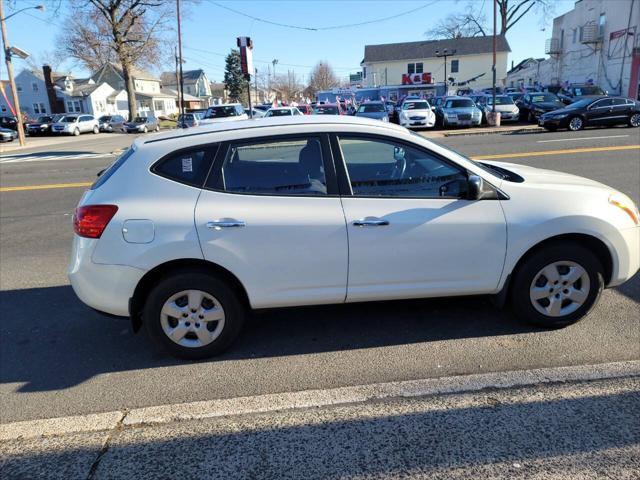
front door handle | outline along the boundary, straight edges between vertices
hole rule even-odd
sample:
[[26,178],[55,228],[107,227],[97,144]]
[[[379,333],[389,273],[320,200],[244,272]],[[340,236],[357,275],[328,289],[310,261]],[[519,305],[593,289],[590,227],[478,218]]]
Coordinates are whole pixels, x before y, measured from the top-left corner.
[[377,218],[368,217],[366,218],[353,221],[353,226],[364,227],[369,227],[386,226],[390,225],[388,221]]
[[246,225],[244,221],[241,221],[233,219],[226,219],[222,220],[218,220],[210,221],[206,223],[206,227],[209,229],[221,230],[222,228],[226,228],[243,227]]

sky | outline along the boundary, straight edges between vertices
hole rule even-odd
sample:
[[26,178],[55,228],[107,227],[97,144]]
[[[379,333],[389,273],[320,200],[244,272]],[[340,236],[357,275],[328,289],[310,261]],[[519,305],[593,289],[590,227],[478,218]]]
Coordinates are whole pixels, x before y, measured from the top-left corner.
[[[345,77],[360,70],[365,45],[425,40],[425,32],[449,14],[464,10],[470,0],[363,0],[359,1],[333,0],[246,1],[242,0],[199,0],[197,4],[189,6],[182,22],[184,70],[203,68],[211,81],[221,81],[224,73],[224,56],[235,46],[237,36],[250,36],[254,44],[254,63],[259,72],[266,71],[273,59],[277,59],[276,74],[292,70],[305,82],[313,65],[320,61],[328,61],[338,76]],[[56,49],[56,43],[65,29],[64,12],[30,10],[18,14],[6,22],[10,43],[27,51],[37,60],[46,59],[46,52]],[[543,18],[532,12],[508,32],[507,38],[512,50],[508,64],[530,57],[544,57],[545,40],[550,37],[553,17]],[[355,24],[396,16],[385,20],[352,27],[314,30],[278,26],[235,13],[227,8],[264,20],[298,27],[323,28]],[[39,0],[5,0],[6,16],[18,9],[41,4]],[[71,60],[66,60],[58,69],[81,77],[89,74]],[[555,17],[572,9],[575,0],[555,0]],[[488,20],[492,21],[492,0],[471,0],[476,8],[482,8]],[[24,60],[14,58],[14,69],[17,73],[27,66]],[[70,0],[62,0],[63,11],[70,12]],[[6,78],[6,68],[2,61],[0,78]],[[170,70],[172,65],[160,69]],[[410,14],[398,15],[413,10]]]

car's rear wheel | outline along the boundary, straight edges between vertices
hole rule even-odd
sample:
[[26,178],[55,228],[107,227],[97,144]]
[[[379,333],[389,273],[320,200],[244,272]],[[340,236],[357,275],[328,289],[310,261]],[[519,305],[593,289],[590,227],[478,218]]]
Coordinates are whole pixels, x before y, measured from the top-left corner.
[[589,250],[577,244],[568,243],[553,245],[537,251],[527,258],[515,274],[511,290],[512,307],[519,317],[533,324],[553,328],[563,327],[576,322],[588,314],[596,303],[604,287],[604,270],[598,258]]
[[98,134],[99,132],[99,128],[98,126],[94,126],[93,128],[93,132],[94,134]]
[[629,119],[629,123],[628,121],[629,126],[634,127],[640,127],[640,113],[634,113]]
[[569,118],[568,126],[569,130],[574,131],[578,131],[583,129],[584,127],[584,122],[582,118],[578,116],[575,116],[570,119]]
[[75,136],[79,136],[80,134],[80,132],[78,128],[77,128],[73,131],[73,135]]
[[143,322],[148,334],[155,344],[176,357],[191,359],[205,358],[221,353],[228,348],[238,335],[244,322],[244,308],[236,291],[217,277],[201,271],[184,271],[168,277],[157,284],[148,295],[143,312]]
[[159,123],[157,126],[156,124],[155,131],[158,132],[160,131]]
[[143,133],[145,133],[145,135],[148,131],[147,127],[145,125],[143,128]]

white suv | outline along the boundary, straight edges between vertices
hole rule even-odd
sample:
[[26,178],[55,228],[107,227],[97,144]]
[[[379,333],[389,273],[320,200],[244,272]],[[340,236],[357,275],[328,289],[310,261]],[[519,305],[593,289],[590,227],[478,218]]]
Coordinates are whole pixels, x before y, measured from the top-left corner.
[[224,351],[238,335],[248,309],[456,295],[492,294],[501,302],[509,297],[516,314],[528,321],[551,327],[567,326],[589,313],[604,288],[619,285],[634,275],[640,264],[640,231],[637,208],[628,197],[600,183],[579,177],[519,165],[475,162],[398,126],[356,117],[290,116],[263,122],[248,121],[219,124],[139,138],[84,194],[75,213],[73,251],[68,273],[75,292],[88,306],[113,315],[130,316],[136,329],[143,325],[152,339],[174,355],[198,359]]
[[199,122],[200,125],[230,121],[245,120],[249,119],[249,117],[240,103],[235,103],[233,104],[221,104],[208,107],[204,115]]
[[93,115],[83,114],[65,114],[52,125],[52,132],[56,134],[66,134],[78,136],[82,133],[91,132],[95,134],[99,134],[99,122]]

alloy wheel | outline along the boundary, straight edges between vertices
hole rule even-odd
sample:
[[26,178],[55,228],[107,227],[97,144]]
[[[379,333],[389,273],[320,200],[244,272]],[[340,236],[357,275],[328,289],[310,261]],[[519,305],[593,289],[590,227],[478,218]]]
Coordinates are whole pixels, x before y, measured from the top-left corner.
[[540,313],[546,316],[559,318],[571,314],[580,308],[588,298],[590,290],[590,280],[586,269],[577,263],[570,261],[556,261],[544,267],[535,275],[531,284],[529,294],[532,305]]
[[639,127],[640,125],[640,115],[639,113],[635,113],[630,119],[630,122],[631,126],[635,127]]
[[583,126],[583,122],[581,118],[579,117],[575,117],[570,120],[569,125],[570,130],[574,131],[581,130]]
[[160,320],[163,331],[167,337],[177,344],[189,348],[199,348],[210,344],[220,336],[225,324],[225,312],[220,302],[214,297],[208,293],[200,290],[186,290],[177,293],[168,298],[161,309]]

